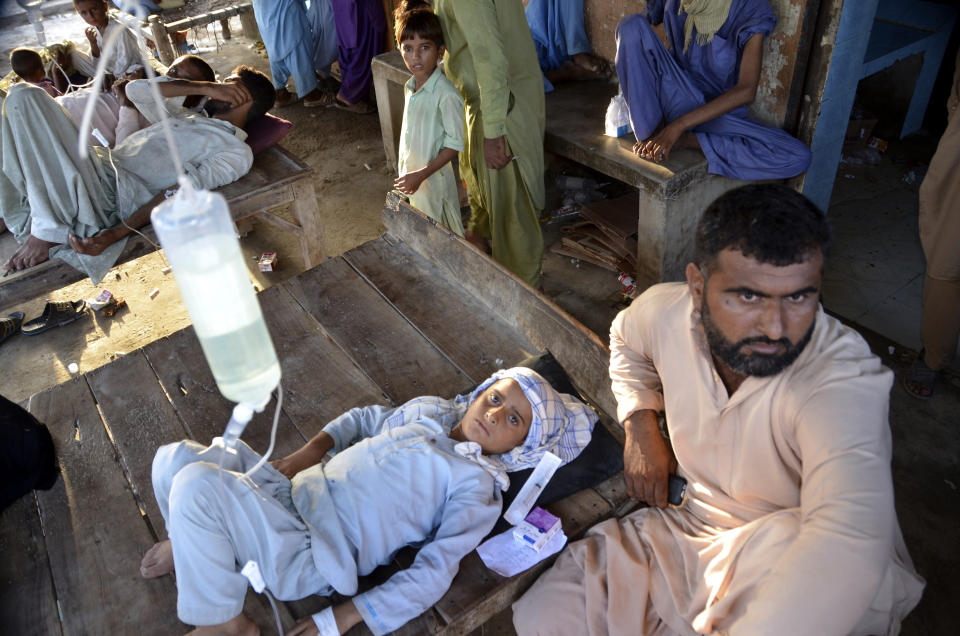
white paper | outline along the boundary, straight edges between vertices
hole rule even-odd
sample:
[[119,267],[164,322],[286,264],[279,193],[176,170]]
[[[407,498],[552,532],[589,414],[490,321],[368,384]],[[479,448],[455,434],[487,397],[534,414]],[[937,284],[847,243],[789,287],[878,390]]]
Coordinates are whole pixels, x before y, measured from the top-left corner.
[[513,536],[513,528],[489,539],[477,548],[478,554],[486,566],[490,569],[505,577],[511,577],[530,568],[539,562],[559,552],[566,545],[567,537],[561,529],[547,542],[539,553],[533,549],[517,542]]

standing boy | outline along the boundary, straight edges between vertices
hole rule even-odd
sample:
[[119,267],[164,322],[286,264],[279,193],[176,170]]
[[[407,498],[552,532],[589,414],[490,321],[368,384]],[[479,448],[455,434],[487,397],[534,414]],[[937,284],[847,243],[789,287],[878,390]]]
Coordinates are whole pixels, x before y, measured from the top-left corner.
[[464,235],[460,213],[458,191],[451,161],[464,147],[464,104],[459,92],[436,65],[445,50],[441,25],[436,15],[424,4],[411,10],[397,9],[395,33],[405,64],[414,75],[405,85],[405,104],[399,151],[399,176],[394,186],[409,197],[412,205],[459,235]]

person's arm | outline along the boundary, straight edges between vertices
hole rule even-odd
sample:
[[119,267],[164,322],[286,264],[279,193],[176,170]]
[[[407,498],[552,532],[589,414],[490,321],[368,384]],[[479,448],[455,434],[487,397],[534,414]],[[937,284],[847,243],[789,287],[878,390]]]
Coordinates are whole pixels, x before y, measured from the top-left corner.
[[326,431],[320,431],[302,447],[293,453],[281,459],[270,461],[272,466],[289,479],[293,478],[296,474],[321,462],[323,458],[334,446],[334,440]]
[[729,634],[850,634],[874,597],[889,564],[896,524],[890,463],[892,443],[888,420],[888,402],[892,373],[873,357],[865,359],[844,359],[816,391],[791,408],[797,413],[786,416],[794,428],[784,432],[794,447],[801,473],[799,531],[765,576],[753,585],[756,592],[742,616],[730,626]]
[[138,229],[149,223],[151,211],[165,199],[165,193],[171,189],[175,189],[179,186],[171,186],[171,188],[165,188],[121,223],[100,232],[90,237],[81,238],[71,233],[68,240],[73,250],[78,254],[97,255],[101,253],[109,246],[133,233],[134,229]]
[[697,108],[668,123],[659,133],[639,144],[641,157],[657,161],[669,159],[670,151],[683,133],[703,123],[714,119],[754,100],[759,82],[762,63],[763,41],[763,33],[755,33],[745,44],[741,58],[738,82],[729,90]]
[[438,601],[448,589],[459,567],[460,561],[476,547],[495,525],[502,503],[499,497],[493,496],[494,485],[485,473],[462,484],[448,497],[441,513],[441,519],[432,540],[421,548],[410,567],[394,574],[384,583],[353,598],[353,604],[362,616],[365,623],[376,636],[392,632],[421,614]]
[[659,431],[657,418],[663,407],[661,380],[648,349],[653,338],[648,329],[648,322],[656,317],[647,316],[645,295],[641,295],[625,310],[619,313],[611,325],[610,340],[610,366],[611,386],[618,403],[618,419],[622,422],[625,432],[624,457],[624,476],[629,496],[660,507],[667,506],[668,475],[676,468],[676,460]]
[[487,166],[492,169],[501,169],[509,164],[512,158],[506,153],[506,122],[509,105],[508,64],[504,51],[505,44],[501,36],[496,8],[492,0],[459,0],[452,4],[455,17],[467,42],[467,47],[472,58],[480,93],[480,109],[483,121],[484,155]]
[[436,157],[422,169],[407,173],[395,180],[394,187],[401,192],[408,195],[415,194],[422,183],[437,171],[456,157],[459,151],[449,148],[442,148]]
[[98,38],[98,32],[96,28],[92,26],[88,26],[85,30],[85,35],[88,41],[90,48],[91,57],[95,58],[99,58],[101,53]]
[[[333,612],[337,627],[340,634],[345,634],[354,626],[362,621],[363,619],[352,600],[348,600],[333,607]],[[286,636],[316,636],[319,632],[314,621],[312,616],[306,616],[296,623],[290,630],[286,632]]]

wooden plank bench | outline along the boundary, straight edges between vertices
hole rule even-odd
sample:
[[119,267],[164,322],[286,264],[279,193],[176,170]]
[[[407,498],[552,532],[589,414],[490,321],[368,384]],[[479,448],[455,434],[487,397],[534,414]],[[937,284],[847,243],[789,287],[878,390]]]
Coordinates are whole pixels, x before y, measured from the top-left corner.
[[[276,145],[256,155],[251,170],[240,179],[217,190],[226,198],[235,221],[256,217],[292,233],[298,237],[305,267],[312,267],[324,259],[323,232],[312,177],[312,169],[291,153],[280,146]],[[57,259],[52,259],[37,266],[0,278],[0,307],[10,306],[84,278],[85,274]],[[154,245],[135,233],[129,240],[117,263],[126,262],[155,250]],[[8,231],[0,236],[0,262],[6,262],[18,246]],[[291,204],[295,222],[291,222],[277,213],[279,207]],[[155,243],[157,239],[148,225],[142,231]]]
[[170,36],[176,33],[218,22],[224,39],[231,39],[232,35],[229,26],[229,18],[239,15],[243,36],[255,42],[261,39],[251,2],[241,2],[230,6],[216,9],[200,15],[185,17],[166,23],[162,15],[151,15],[148,19],[148,30],[144,35],[154,42],[163,65],[169,65],[180,55],[189,52],[180,48]]
[[[384,210],[386,234],[263,292],[259,298],[282,365],[284,398],[275,457],[298,448],[332,418],[351,407],[374,403],[399,403],[424,393],[452,394],[466,390],[500,367],[549,348],[579,390],[605,413],[615,413],[607,375],[608,351],[599,338],[548,300],[452,233],[390,195]],[[0,633],[111,633],[166,634],[187,631],[175,618],[176,591],[171,576],[146,582],[137,572],[142,553],[165,532],[150,482],[151,459],[158,445],[188,437],[207,443],[223,430],[232,406],[217,390],[192,329],[187,328],[31,398],[26,406],[50,427],[57,447],[63,477],[52,490],[29,495],[0,517],[0,544],[8,557],[0,561]],[[550,562],[507,580],[487,570],[473,552],[464,559],[450,590],[431,609],[399,630],[401,634],[466,634],[509,605]],[[571,539],[598,520],[626,510],[621,474],[551,505]],[[332,599],[314,597],[280,606],[284,627],[328,604]],[[267,448],[272,406],[255,417],[242,438],[256,449]],[[273,633],[273,617],[263,598],[250,592],[244,609],[265,633]],[[413,557],[409,549],[398,553],[393,567],[380,568],[361,582],[365,588],[376,584]],[[362,623],[349,633],[369,634]],[[621,433],[603,417],[616,436]]]

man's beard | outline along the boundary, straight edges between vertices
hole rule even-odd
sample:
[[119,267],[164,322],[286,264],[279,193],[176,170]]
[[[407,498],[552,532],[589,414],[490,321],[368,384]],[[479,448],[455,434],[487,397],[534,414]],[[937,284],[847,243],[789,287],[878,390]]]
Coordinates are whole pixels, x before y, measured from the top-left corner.
[[232,107],[229,102],[211,99],[204,104],[203,109],[208,116],[212,117],[216,115],[225,113],[231,110]]
[[[748,338],[732,343],[723,335],[712,321],[708,303],[704,294],[701,312],[701,320],[711,353],[735,372],[747,376],[768,377],[777,374],[795,361],[810,341],[816,323],[813,321],[805,335],[795,344],[785,337],[775,340],[762,336]],[[778,344],[783,346],[783,352],[778,354],[762,354],[758,353],[746,354],[741,353],[742,347],[755,343]]]

